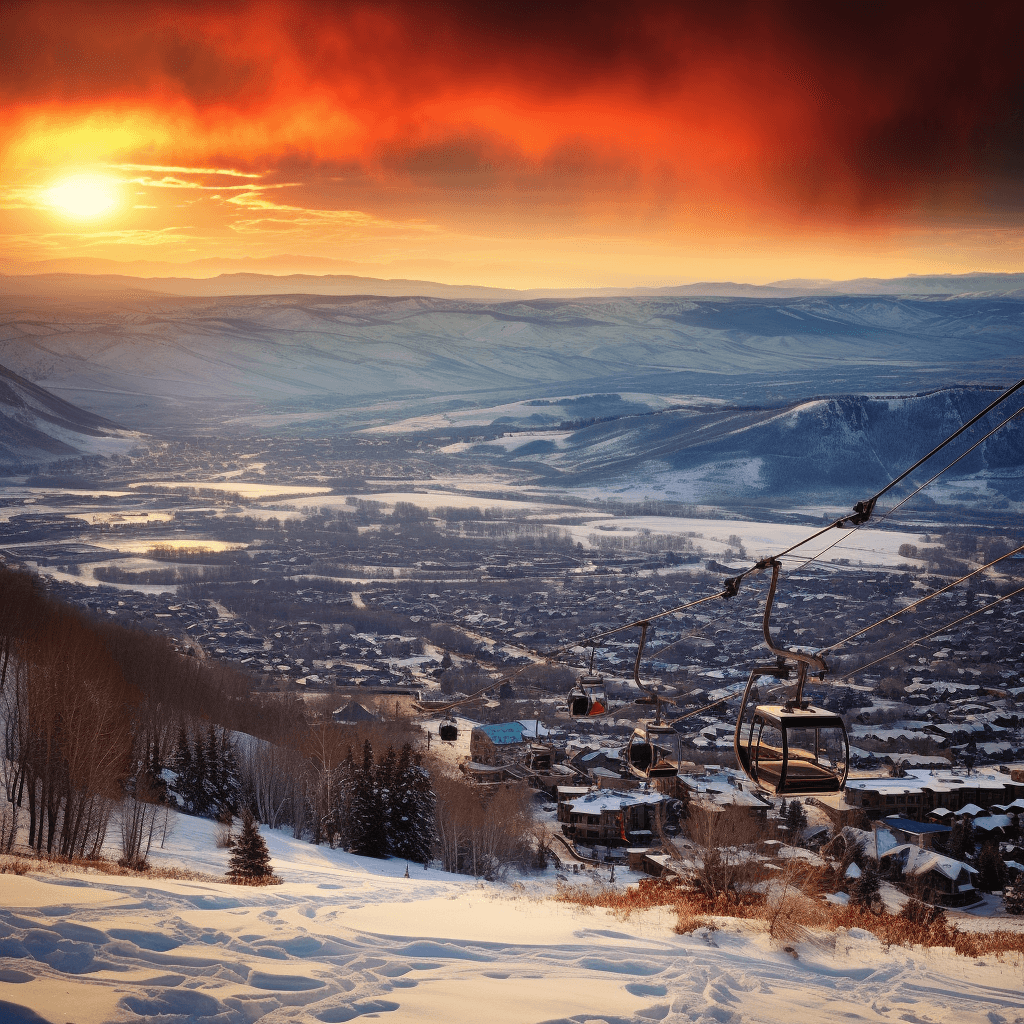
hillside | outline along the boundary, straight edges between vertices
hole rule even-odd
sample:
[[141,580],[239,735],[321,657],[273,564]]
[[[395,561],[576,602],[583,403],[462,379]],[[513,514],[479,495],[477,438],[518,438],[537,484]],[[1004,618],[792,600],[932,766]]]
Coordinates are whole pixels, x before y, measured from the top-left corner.
[[[896,1020],[985,1022],[1011,1020],[1019,1003],[1020,965],[1011,957],[963,958],[947,948],[889,948],[860,928],[772,941],[761,922],[722,917],[688,934],[675,934],[675,915],[665,908],[623,916],[555,901],[555,872],[520,883],[490,883],[410,866],[400,861],[373,861],[292,839],[285,832],[263,830],[283,886],[242,888],[215,881],[106,876],[69,868],[25,875],[0,874],[0,944],[7,966],[0,977],[0,1017],[10,1024],[74,1021],[79,1024],[146,1018],[177,1022],[211,1020],[224,1024],[290,1021],[330,1023],[366,1019],[445,1020],[455,1024],[547,1022],[638,1024],[653,1020],[707,1024],[745,1020],[777,1024],[848,1019],[855,999],[857,1019],[881,1023]],[[228,851],[215,848],[213,822],[175,815],[165,845],[150,857],[155,864],[220,875],[227,867]],[[570,878],[595,892],[606,884],[607,870]],[[994,922],[956,914],[959,927],[984,929]],[[617,885],[636,878],[620,868]]]
[[[462,461],[483,460],[534,471],[543,486],[565,488],[604,488],[613,493],[627,488],[682,501],[730,502],[765,497],[782,502],[806,493],[844,501],[875,492],[991,402],[998,393],[995,389],[950,388],[927,394],[885,398],[851,395],[813,399],[779,409],[692,402],[659,410],[612,394],[553,405],[533,403],[499,409],[492,425],[508,425],[522,431],[473,445],[459,444],[445,450]],[[943,479],[943,487],[955,481],[988,497],[1000,496],[1016,501],[1024,499],[1024,430],[1018,418],[955,465]],[[1010,401],[1007,409],[991,415],[986,431],[1020,407]],[[587,412],[596,421],[576,426],[568,414]],[[934,473],[964,449],[957,448],[929,469]],[[972,444],[984,431],[971,435]]]
[[82,455],[107,455],[126,451],[138,442],[138,435],[120,428],[115,423],[73,405],[0,365],[0,465],[13,466],[48,462],[58,459]]
[[281,256],[260,258],[206,258],[183,264],[140,261],[128,263],[86,257],[44,260],[16,268],[16,274],[0,274],[0,295],[59,296],[142,293],[193,296],[279,295],[286,294],[406,296],[413,295],[484,302],[619,296],[671,296],[778,298],[818,295],[1024,296],[1024,274],[984,273],[920,275],[889,279],[868,278],[840,281],[821,279],[793,279],[761,285],[732,282],[702,282],[655,287],[547,288],[521,289],[462,284],[399,277],[385,278],[327,271],[359,268],[355,263],[325,258]]

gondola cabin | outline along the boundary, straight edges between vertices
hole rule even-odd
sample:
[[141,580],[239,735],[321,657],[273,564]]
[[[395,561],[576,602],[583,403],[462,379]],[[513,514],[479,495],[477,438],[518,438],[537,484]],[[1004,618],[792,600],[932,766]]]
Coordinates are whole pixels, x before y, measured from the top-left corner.
[[736,732],[736,754],[742,768],[756,784],[777,795],[807,795],[842,791],[847,775],[849,760],[849,738],[842,718],[837,714],[813,706],[763,705],[755,708],[749,722]]
[[568,714],[575,719],[583,719],[601,716],[608,712],[608,702],[604,680],[601,675],[593,674],[587,674],[579,677],[568,695]]
[[448,718],[440,723],[439,730],[439,736],[442,741],[454,743],[458,738],[458,729],[454,718]]
[[636,727],[626,747],[625,757],[629,771],[635,776],[646,780],[673,777],[677,775],[681,759],[679,734],[669,725],[646,724]]

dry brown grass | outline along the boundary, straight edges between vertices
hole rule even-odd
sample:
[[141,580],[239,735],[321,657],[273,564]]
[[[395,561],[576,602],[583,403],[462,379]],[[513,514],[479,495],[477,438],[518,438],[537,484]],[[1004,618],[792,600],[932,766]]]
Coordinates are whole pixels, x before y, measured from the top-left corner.
[[875,934],[885,946],[909,946],[950,947],[959,955],[966,957],[1008,953],[1024,954],[1024,932],[1004,929],[980,932],[962,930],[947,921],[943,915],[929,922],[916,921],[902,915],[879,914],[854,906],[832,908],[831,915],[832,928],[861,928]]
[[29,872],[45,874],[64,874],[70,871],[92,871],[113,876],[164,879],[187,881],[224,882],[229,881],[224,877],[175,866],[138,868],[126,866],[107,859],[67,858],[56,857],[8,855],[0,857],[0,873],[10,873],[23,875]]
[[[808,898],[794,901],[779,937],[807,937],[813,932],[858,928],[874,934],[884,946],[903,946],[948,947],[964,958],[1011,953],[1024,956],[1024,932],[1004,929],[980,932],[962,930],[940,915],[931,920],[915,920],[905,915],[879,914],[854,906],[839,907]],[[659,907],[673,907],[677,920],[675,931],[683,935],[714,924],[711,918],[722,917],[762,921],[770,930],[775,909],[770,900],[759,894],[723,895],[713,899],[676,881],[643,878],[637,886],[622,890],[602,887],[560,885],[555,900],[587,907],[611,909],[619,918],[628,918],[632,913]]]
[[250,877],[233,877],[228,879],[232,884],[255,887],[270,886],[283,884],[283,879],[275,874]]

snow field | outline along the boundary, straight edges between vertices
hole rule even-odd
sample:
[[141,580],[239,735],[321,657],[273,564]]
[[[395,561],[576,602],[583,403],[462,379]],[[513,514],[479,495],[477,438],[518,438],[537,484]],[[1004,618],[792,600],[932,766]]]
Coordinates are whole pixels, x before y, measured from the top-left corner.
[[[407,880],[404,862],[367,860],[264,830],[282,886],[250,888],[215,882],[108,876],[69,868],[53,874],[0,875],[0,1019],[6,1024],[34,1020],[88,1024],[117,1021],[316,1024],[367,1019],[499,1024],[668,1021],[692,1024],[819,1024],[830,1021],[1008,1024],[1024,1020],[1020,963],[965,960],[944,949],[883,949],[873,936],[857,930],[822,936],[795,946],[796,957],[772,944],[760,922],[717,919],[718,930],[675,935],[673,914],[663,908],[622,919],[607,911],[553,901],[552,874],[506,884],[487,883],[410,864]],[[166,849],[151,851],[152,862],[219,874],[226,869],[229,852],[214,846],[214,822],[176,815]]]

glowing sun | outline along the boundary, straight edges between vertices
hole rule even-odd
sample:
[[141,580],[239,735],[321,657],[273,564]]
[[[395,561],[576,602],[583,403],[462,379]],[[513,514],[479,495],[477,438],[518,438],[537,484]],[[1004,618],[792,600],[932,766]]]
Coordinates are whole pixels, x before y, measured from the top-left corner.
[[55,184],[45,191],[44,198],[48,205],[70,216],[82,219],[94,219],[111,212],[120,204],[121,196],[117,183],[108,178],[77,176],[65,179]]

